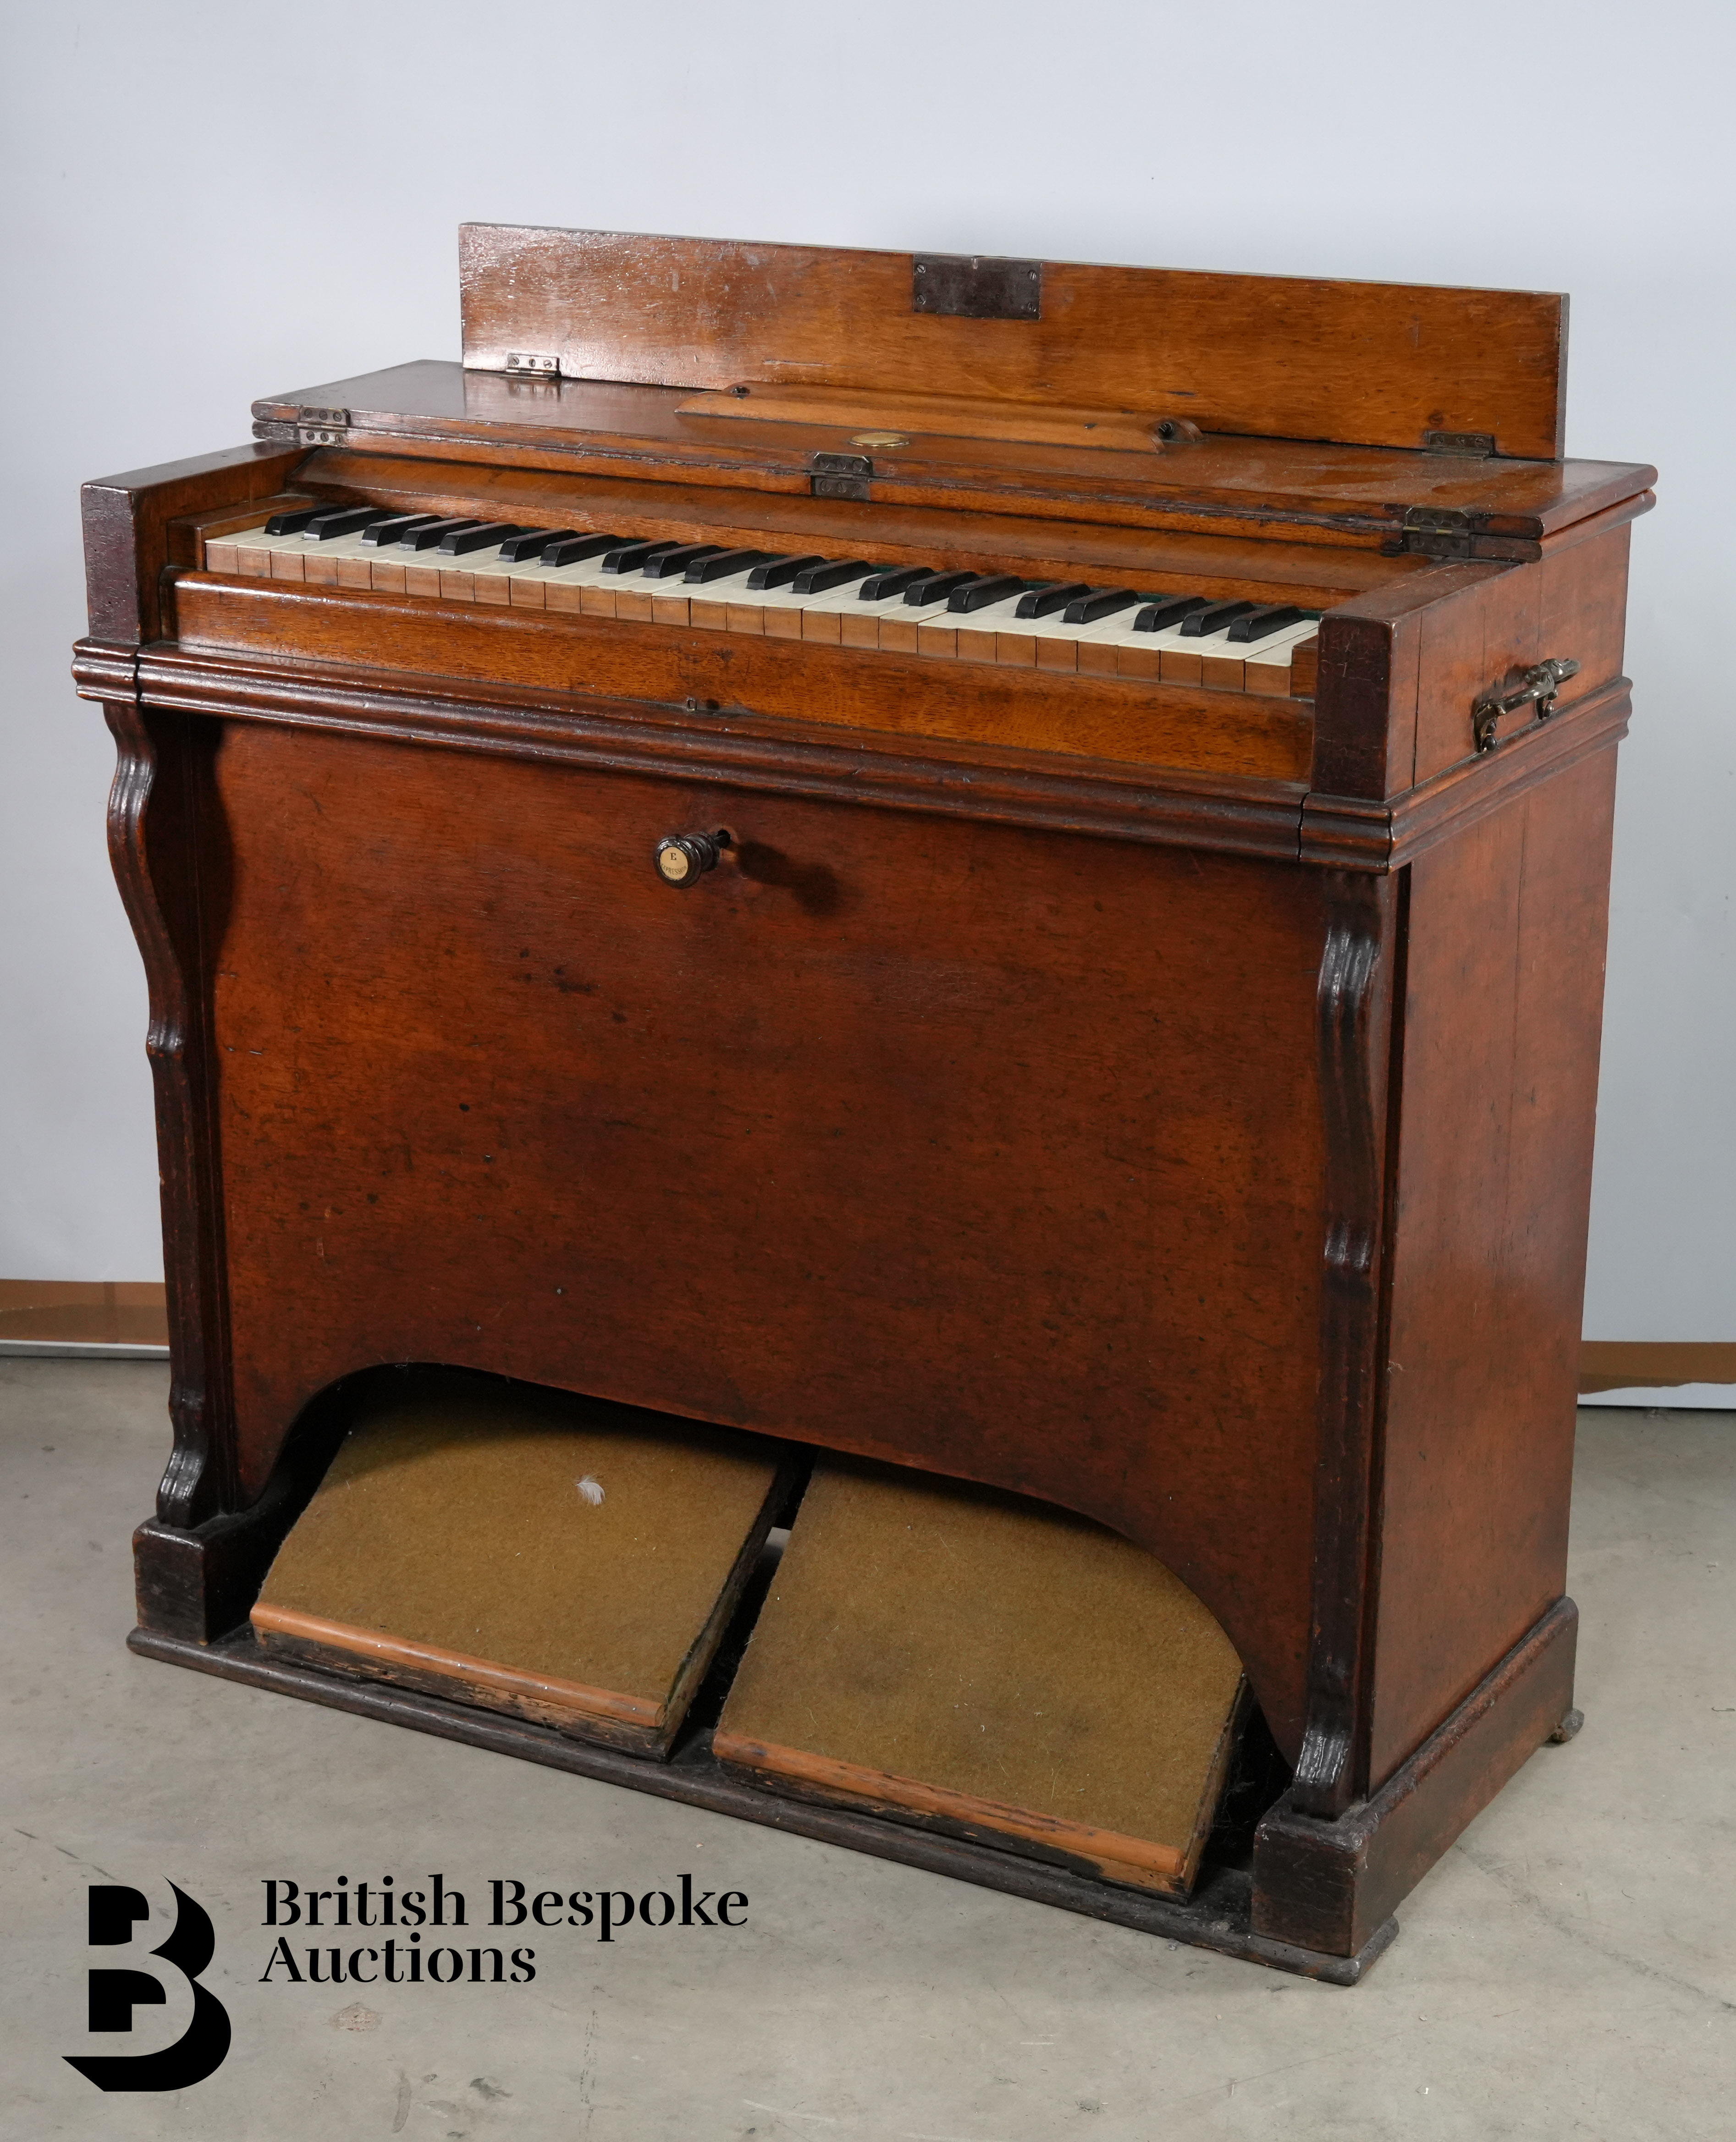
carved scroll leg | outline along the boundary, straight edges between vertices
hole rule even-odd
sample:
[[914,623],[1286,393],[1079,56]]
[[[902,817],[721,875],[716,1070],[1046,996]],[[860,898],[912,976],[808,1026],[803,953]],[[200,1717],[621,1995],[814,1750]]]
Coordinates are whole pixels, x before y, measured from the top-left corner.
[[213,1458],[221,1447],[216,1417],[226,1394],[215,1133],[205,1077],[202,983],[200,980],[198,855],[187,717],[149,717],[137,697],[111,696],[106,688],[103,704],[119,753],[108,812],[109,848],[119,890],[144,959],[150,999],[146,1049],[155,1083],[171,1358],[170,1414],[175,1440],[158,1495],[159,1518],[182,1528],[199,1523],[228,1500],[228,1468]]
[[1319,1396],[1313,1620],[1304,1735],[1290,1799],[1298,1810],[1329,1819],[1343,1813],[1358,1790],[1367,1606],[1368,1535],[1377,1407],[1380,1272],[1395,881],[1385,875],[1333,873],[1317,999],[1317,1044],[1326,1135],[1326,1220]]

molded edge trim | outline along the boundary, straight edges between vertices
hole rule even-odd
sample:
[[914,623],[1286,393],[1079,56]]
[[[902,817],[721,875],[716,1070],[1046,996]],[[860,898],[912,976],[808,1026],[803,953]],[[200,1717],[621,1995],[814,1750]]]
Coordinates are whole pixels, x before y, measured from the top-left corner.
[[[1152,769],[991,747],[924,756],[904,748],[909,740],[727,710],[698,719],[677,708],[630,703],[624,708],[521,688],[422,679],[401,680],[391,673],[254,659],[244,665],[160,644],[141,654],[141,684],[148,704],[185,713],[321,728],[460,749],[679,778],[1153,843],[1295,860],[1303,791],[1299,784],[1270,782],[1252,794],[1225,782],[1154,780]],[[74,676],[86,690],[81,650]]]

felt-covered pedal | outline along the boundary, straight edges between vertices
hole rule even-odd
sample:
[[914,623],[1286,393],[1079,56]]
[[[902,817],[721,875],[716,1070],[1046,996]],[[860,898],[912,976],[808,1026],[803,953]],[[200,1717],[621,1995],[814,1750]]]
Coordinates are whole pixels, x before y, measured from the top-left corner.
[[362,1411],[273,1564],[251,1616],[258,1641],[268,1652],[506,1712],[640,1753],[666,1756],[792,1478],[781,1449],[746,1434],[528,1387],[417,1375]]
[[1215,1619],[1165,1565],[1114,1533],[1062,1511],[983,1488],[836,1460],[815,1471],[713,1739],[713,1753],[731,1769],[786,1793],[874,1810],[1053,1860],[1132,1886],[1185,1895],[1191,1887],[1223,1789],[1244,1697],[1240,1661]]

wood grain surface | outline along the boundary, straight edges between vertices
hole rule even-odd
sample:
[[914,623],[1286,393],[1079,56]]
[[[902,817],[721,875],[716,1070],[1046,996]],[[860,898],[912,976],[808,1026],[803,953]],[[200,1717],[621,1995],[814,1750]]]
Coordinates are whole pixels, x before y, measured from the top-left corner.
[[330,589],[309,597],[290,584],[196,574],[179,580],[175,595],[182,646],[232,656],[293,654],[416,676],[432,665],[438,675],[532,684],[594,700],[688,706],[720,715],[737,711],[914,741],[964,741],[1100,761],[1237,776],[1274,784],[1299,782],[1307,776],[1314,733],[1309,703],[1248,692],[970,664],[647,623]]
[[1401,551],[1405,514],[1421,507],[1464,515],[1474,555],[1521,559],[1603,511],[1625,511],[1656,479],[1646,465],[1516,458],[1211,432],[1152,452],[910,431],[904,445],[861,447],[857,423],[732,419],[683,410],[683,390],[576,379],[528,381],[429,359],[263,397],[253,407],[260,437],[293,442],[303,410],[343,409],[347,447],[407,458],[465,461],[479,471],[518,470],[629,481],[660,480],[743,494],[807,495],[817,453],[849,452],[868,461],[870,502],[964,513],[1039,516],[1089,526],[1163,527]]
[[[227,852],[205,879],[242,1493],[259,1492],[301,1406],[332,1379],[373,1360],[440,1360],[987,1480],[1110,1520],[1171,1565],[1230,1631],[1281,1736],[1300,1732],[1313,1475],[1319,1143],[1310,1035],[1321,922],[1312,878],[1290,867],[670,783],[496,759],[466,772],[442,750],[245,723],[224,733],[216,781]],[[662,833],[723,823],[737,847],[690,896],[660,882],[650,859]]]
[[1378,1574],[1373,1638],[1371,1782],[1377,1786],[1563,1592],[1601,1014],[1615,753],[1607,748],[1424,856],[1412,866],[1403,1018],[1403,1141],[1397,1167]]
[[915,312],[910,254],[474,223],[460,230],[461,285],[466,366],[501,371],[513,350],[553,353],[570,376],[707,388],[766,379],[956,394],[1184,417],[1211,431],[1418,447],[1429,431],[1492,434],[1503,453],[1553,457],[1560,453],[1567,304],[1558,295],[1042,263],[1039,319],[957,318]]

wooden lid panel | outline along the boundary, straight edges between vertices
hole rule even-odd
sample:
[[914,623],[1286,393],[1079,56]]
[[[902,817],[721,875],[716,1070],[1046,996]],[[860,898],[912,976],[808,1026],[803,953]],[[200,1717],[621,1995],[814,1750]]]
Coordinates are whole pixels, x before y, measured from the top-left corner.
[[460,229],[464,364],[498,373],[552,358],[565,376],[700,389],[758,382],[856,387],[1183,417],[1208,431],[1418,448],[1431,433],[1485,434],[1502,454],[1554,459],[1561,452],[1567,300],[1561,295],[1043,262],[983,264],[1036,296],[1036,311],[997,318],[919,308],[922,257],[903,254],[476,223]]
[[[1555,461],[1216,433],[1156,450],[900,431],[904,444],[871,449],[873,506],[913,503],[954,513],[1034,513],[1082,524],[1210,526],[1226,534],[1262,530],[1333,545],[1399,545],[1405,514],[1413,507],[1469,515],[1477,536],[1537,540],[1647,489],[1656,472],[1646,466],[1586,461]],[[353,447],[463,460],[474,466],[545,466],[617,476],[806,496],[819,453],[863,453],[854,427],[840,422],[740,421],[685,409],[681,389],[566,378],[529,378],[425,360],[261,397],[251,407],[262,436],[293,443],[305,432],[323,432]]]

